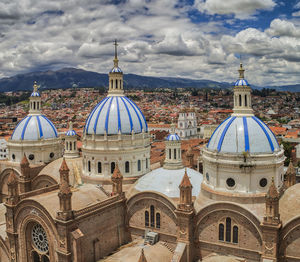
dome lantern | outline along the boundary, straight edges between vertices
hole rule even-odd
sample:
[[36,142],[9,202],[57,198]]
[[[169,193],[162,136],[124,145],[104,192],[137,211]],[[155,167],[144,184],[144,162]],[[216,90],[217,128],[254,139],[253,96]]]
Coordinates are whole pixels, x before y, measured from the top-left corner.
[[240,63],[240,66],[238,71],[239,73],[239,79],[235,82],[234,89],[234,106],[233,110],[234,112],[233,116],[253,116],[253,111],[251,101],[251,88],[249,84],[245,78],[244,77],[244,69],[242,63]]
[[40,115],[41,113],[41,97],[38,91],[39,86],[38,86],[36,81],[35,80],[33,87],[33,91],[30,97],[30,104],[29,115]]
[[109,73],[109,85],[108,96],[124,96],[123,83],[123,73],[121,69],[120,69],[118,65],[117,48],[118,44],[116,39],[114,42],[115,50],[115,56],[113,62],[114,62],[114,66]]

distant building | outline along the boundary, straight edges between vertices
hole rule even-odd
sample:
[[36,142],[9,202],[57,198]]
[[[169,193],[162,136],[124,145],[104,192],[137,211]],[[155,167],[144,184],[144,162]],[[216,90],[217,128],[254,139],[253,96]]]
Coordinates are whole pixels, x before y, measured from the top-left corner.
[[188,139],[192,137],[196,137],[197,135],[197,120],[195,111],[192,109],[183,109],[183,110],[179,112],[178,123],[177,127],[176,132],[180,137],[182,139]]

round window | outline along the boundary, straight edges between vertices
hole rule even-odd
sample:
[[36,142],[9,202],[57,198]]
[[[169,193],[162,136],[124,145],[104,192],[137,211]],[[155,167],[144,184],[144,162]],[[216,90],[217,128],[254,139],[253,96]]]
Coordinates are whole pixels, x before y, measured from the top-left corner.
[[15,160],[15,154],[12,154],[12,159]]
[[209,181],[209,175],[210,174],[206,173],[206,180]]
[[32,240],[34,245],[39,251],[47,253],[49,249],[47,237],[46,233],[44,229],[40,224],[37,224],[33,226],[31,236],[32,234]]
[[259,183],[261,187],[265,187],[267,184],[267,179],[266,178],[262,178]]
[[230,187],[234,187],[235,185],[235,180],[232,178],[228,178],[226,181],[226,182],[229,188]]
[[31,154],[28,156],[29,160],[34,160],[34,156],[35,155]]
[[51,157],[49,158],[53,158],[54,157],[54,153],[52,151],[49,156]]

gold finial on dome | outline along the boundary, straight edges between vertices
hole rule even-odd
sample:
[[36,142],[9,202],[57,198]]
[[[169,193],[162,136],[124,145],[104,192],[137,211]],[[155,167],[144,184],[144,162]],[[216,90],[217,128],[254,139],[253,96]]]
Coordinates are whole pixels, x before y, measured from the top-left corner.
[[118,63],[117,50],[118,42],[117,44],[117,40],[116,38],[114,42],[115,50],[115,56],[113,62],[114,60],[114,67],[118,67]]
[[239,73],[239,77],[240,79],[244,79],[244,71],[245,71],[243,67],[242,63],[240,63],[240,67],[238,71]]
[[34,92],[37,92],[39,87],[40,86],[38,86],[36,81],[34,81],[34,85],[33,86]]

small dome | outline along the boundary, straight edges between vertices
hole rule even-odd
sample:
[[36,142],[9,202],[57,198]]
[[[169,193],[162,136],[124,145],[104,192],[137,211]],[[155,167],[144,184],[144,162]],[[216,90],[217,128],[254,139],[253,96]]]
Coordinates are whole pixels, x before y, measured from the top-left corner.
[[179,141],[180,139],[180,137],[176,134],[169,134],[166,139],[168,141]]
[[[163,194],[167,196],[167,197],[176,198],[180,197],[180,191],[179,186],[185,173],[185,168],[173,170],[166,169],[162,168],[158,168],[150,172],[139,179],[135,185],[135,189],[139,191],[155,191]],[[201,189],[201,185],[203,178],[202,174],[190,168],[186,168],[188,176],[193,187],[192,192],[192,196],[198,196]]]
[[273,153],[274,151],[281,150],[275,136],[265,123],[261,121],[261,120],[254,116],[247,116],[241,117],[231,116],[221,123],[214,132],[211,137],[207,145],[207,148],[212,151],[215,151],[227,153],[238,153],[247,152],[255,154],[264,153]]
[[37,92],[32,92],[31,97],[40,97],[40,94]]
[[245,79],[239,79],[235,82],[234,86],[250,86],[247,80]]
[[77,134],[75,130],[69,130],[64,134],[67,136],[76,136]]
[[125,96],[108,96],[95,106],[87,119],[84,131],[87,134],[95,134],[104,135],[105,133],[108,135],[114,135],[119,133],[124,134],[131,134],[133,130],[136,133],[140,133],[144,130],[146,133],[148,130],[147,124],[144,116],[141,111],[135,103]]
[[119,67],[115,67],[111,69],[110,73],[122,73],[122,71]]
[[29,115],[21,120],[18,124],[13,133],[11,137],[12,140],[34,140],[56,138],[57,136],[57,131],[54,125],[46,116],[42,115]]

